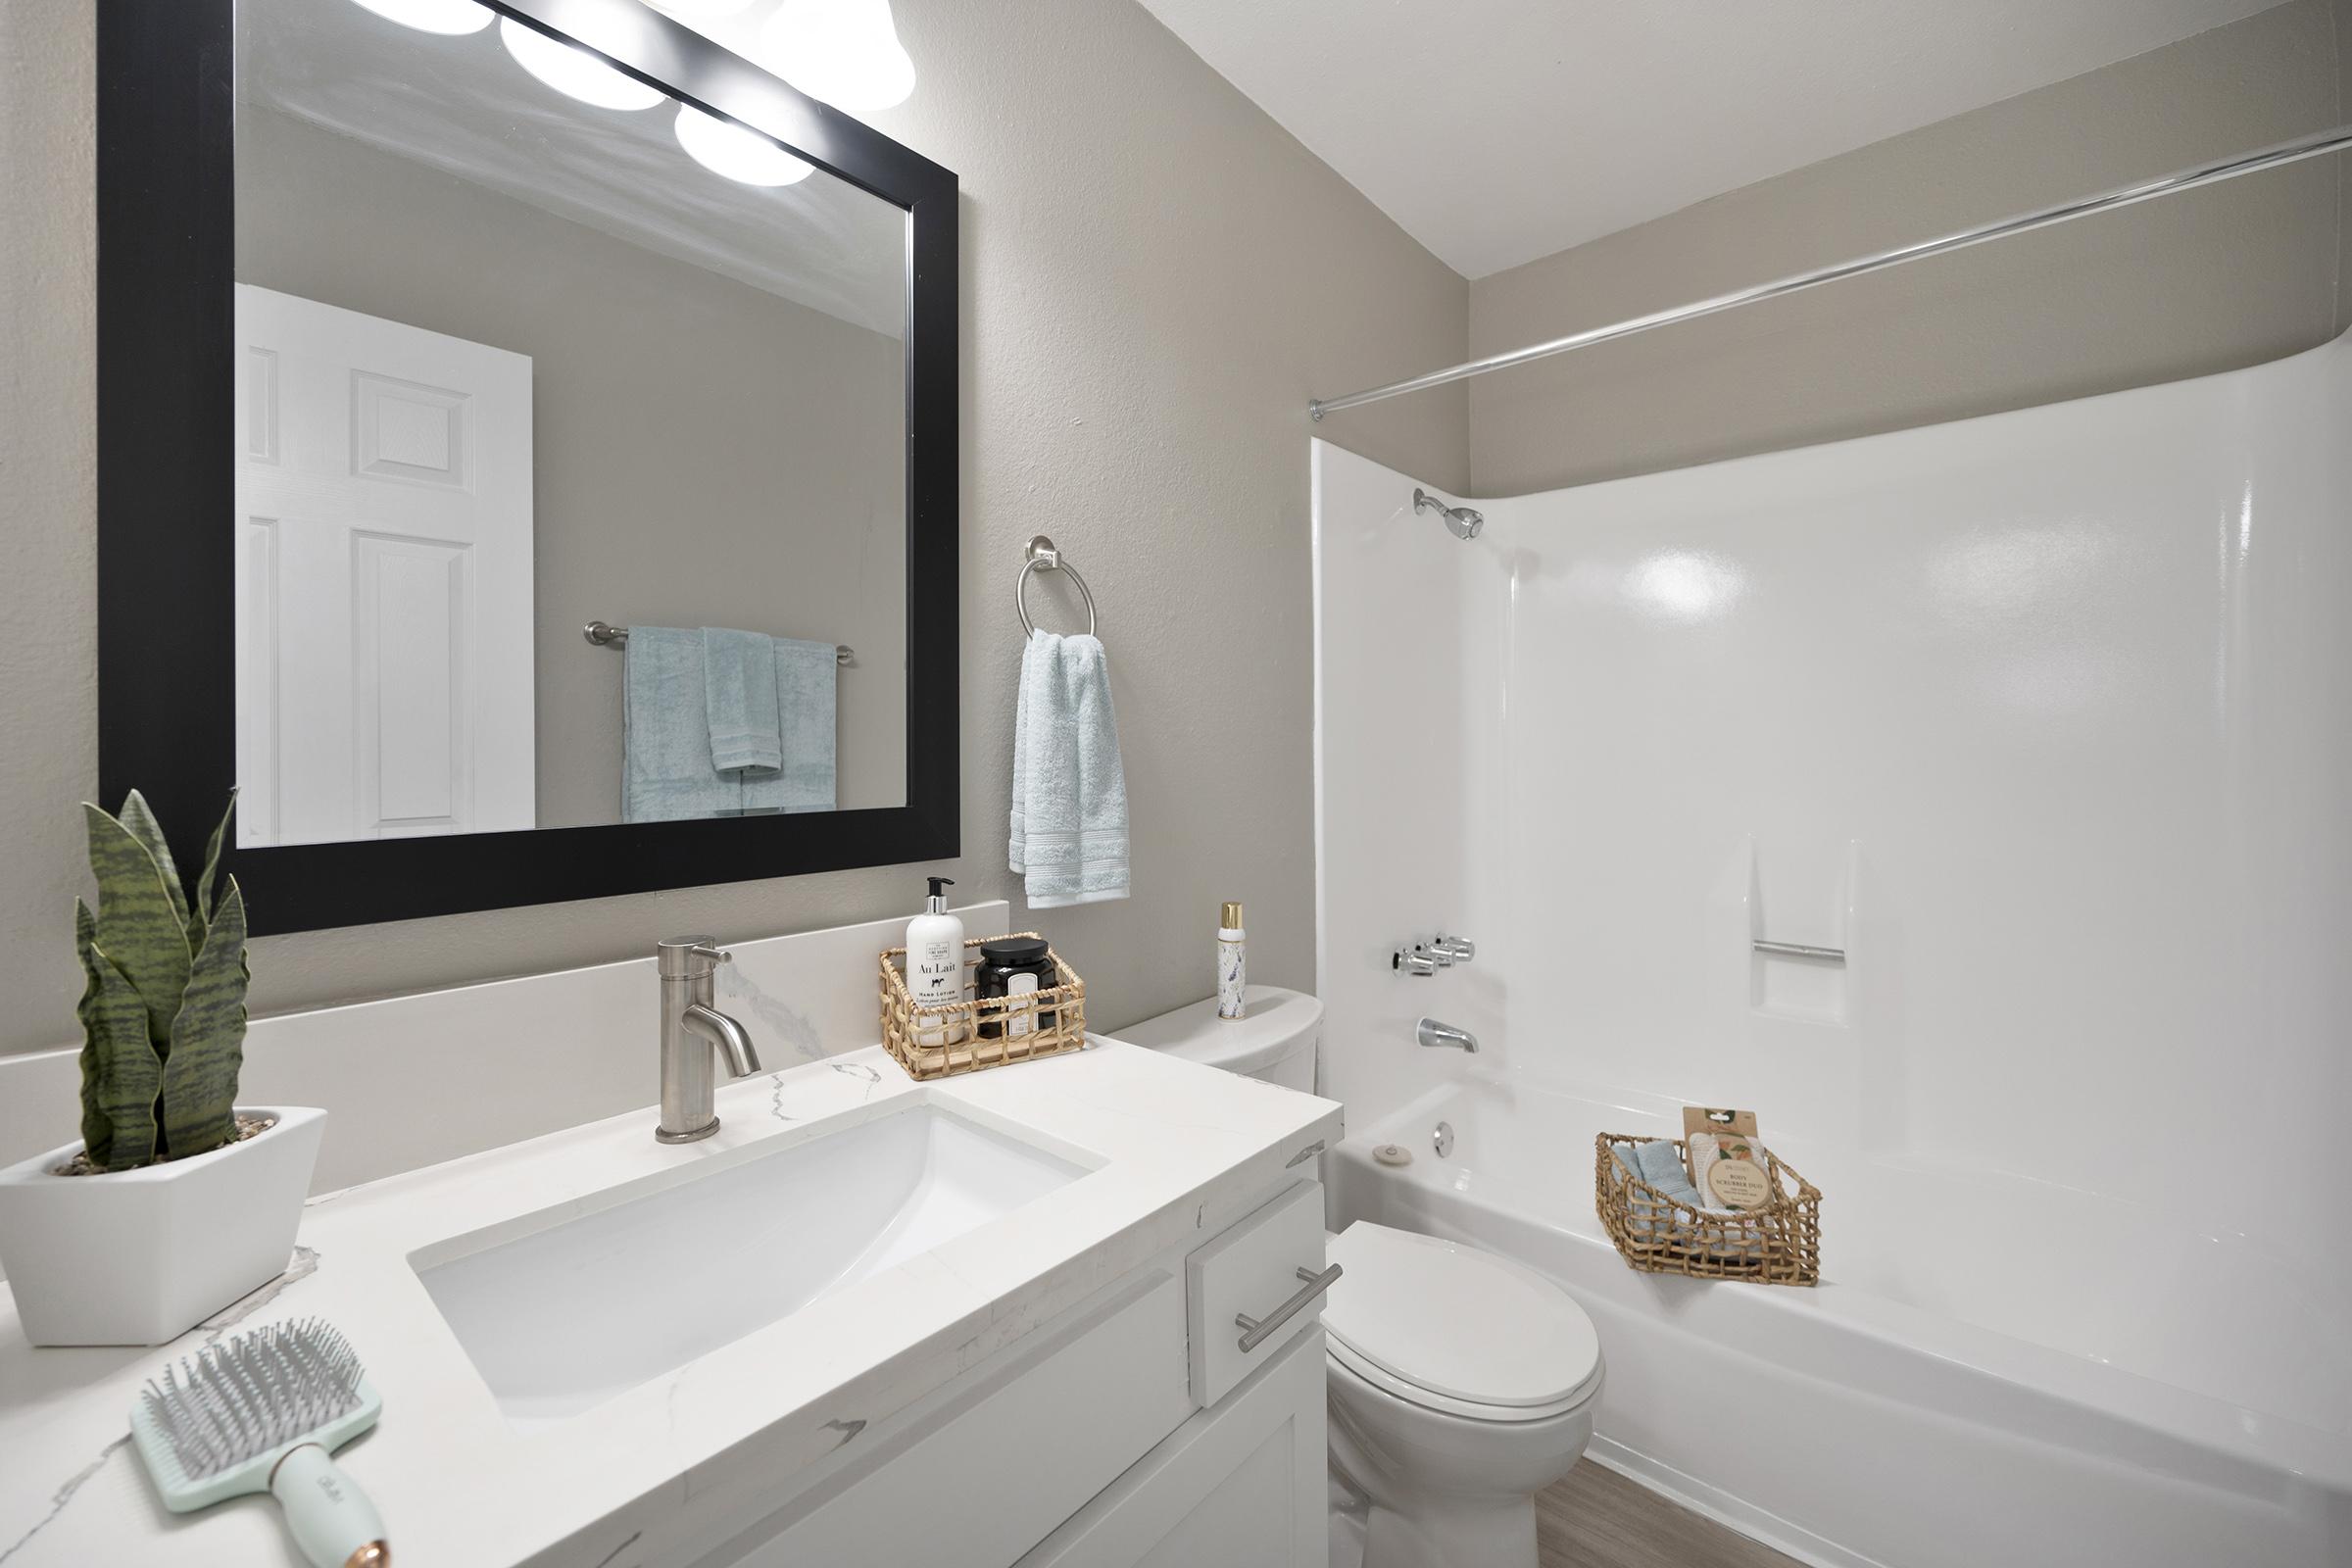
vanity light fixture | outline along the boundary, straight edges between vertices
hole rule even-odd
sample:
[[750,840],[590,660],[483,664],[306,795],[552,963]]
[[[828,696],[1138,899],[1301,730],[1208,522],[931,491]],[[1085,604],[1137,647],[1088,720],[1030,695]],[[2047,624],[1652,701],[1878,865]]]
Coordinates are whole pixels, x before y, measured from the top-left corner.
[[915,84],[915,67],[899,40],[888,0],[785,0],[761,29],[760,50],[763,62],[799,89],[841,110],[856,113],[891,107],[907,99]]
[[812,172],[812,166],[791,154],[773,142],[738,124],[723,121],[692,106],[681,103],[673,130],[682,148],[699,164],[721,176],[752,186],[775,187],[795,183]]
[[732,16],[744,10],[751,4],[751,0],[648,0],[657,9],[677,17],[704,20]]
[[664,101],[667,95],[621,73],[585,50],[547,36],[512,19],[501,19],[499,31],[502,41],[516,63],[541,82],[572,98],[600,108],[630,111],[646,109]]
[[480,31],[496,20],[495,14],[475,0],[354,0],[358,5],[382,18],[418,30],[445,35],[464,35]]

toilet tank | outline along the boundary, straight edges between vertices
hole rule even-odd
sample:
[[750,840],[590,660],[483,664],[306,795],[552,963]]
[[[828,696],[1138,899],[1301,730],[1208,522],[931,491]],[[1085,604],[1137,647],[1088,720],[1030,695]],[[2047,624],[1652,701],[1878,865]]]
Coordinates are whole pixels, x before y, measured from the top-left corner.
[[1251,984],[1246,991],[1247,1014],[1239,1019],[1219,1018],[1213,996],[1110,1033],[1112,1038],[1309,1093],[1313,1093],[1322,1007],[1318,998],[1279,987]]

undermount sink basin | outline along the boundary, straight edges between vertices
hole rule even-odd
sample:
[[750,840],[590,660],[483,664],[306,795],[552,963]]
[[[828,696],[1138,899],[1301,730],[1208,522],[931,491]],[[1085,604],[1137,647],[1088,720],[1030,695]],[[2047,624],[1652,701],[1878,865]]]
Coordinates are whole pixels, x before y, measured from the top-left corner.
[[536,1228],[526,1217],[523,1234],[477,1249],[464,1236],[412,1255],[419,1279],[513,1424],[530,1428],[568,1417],[777,1321],[831,1292],[869,1277],[1006,1213],[1086,1174],[1084,1167],[930,1105],[918,1104],[829,1134],[749,1157],[588,1213]]

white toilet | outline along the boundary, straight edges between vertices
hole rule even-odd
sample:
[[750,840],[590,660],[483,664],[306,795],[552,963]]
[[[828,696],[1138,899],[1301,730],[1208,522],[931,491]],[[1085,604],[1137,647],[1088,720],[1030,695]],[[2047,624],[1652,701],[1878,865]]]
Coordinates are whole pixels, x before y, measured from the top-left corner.
[[1212,997],[1114,1032],[1118,1040],[1313,1094],[1322,1005],[1318,998],[1277,987],[1252,984],[1246,989],[1246,1016],[1239,1019],[1220,1019]]
[[1362,1500],[1364,1568],[1533,1568],[1537,1561],[1534,1494],[1569,1473],[1587,1447],[1603,1376],[1598,1340],[1589,1317],[1558,1286],[1514,1260],[1474,1248],[1360,1221],[1329,1242],[1328,1256],[1345,1268],[1324,1308],[1331,1415],[1330,1453],[1335,1477]]
[[[1324,1303],[1334,1499],[1334,1565],[1353,1562],[1359,1548],[1363,1568],[1535,1568],[1535,1493],[1567,1474],[1587,1447],[1603,1374],[1598,1339],[1589,1318],[1563,1290],[1525,1265],[1483,1250],[1359,1221],[1329,1241],[1328,1256],[1345,1270]],[[1245,1019],[1218,1019],[1212,998],[1115,1032],[1120,1040],[1311,1092],[1322,1009],[1318,999],[1274,987],[1251,986]]]

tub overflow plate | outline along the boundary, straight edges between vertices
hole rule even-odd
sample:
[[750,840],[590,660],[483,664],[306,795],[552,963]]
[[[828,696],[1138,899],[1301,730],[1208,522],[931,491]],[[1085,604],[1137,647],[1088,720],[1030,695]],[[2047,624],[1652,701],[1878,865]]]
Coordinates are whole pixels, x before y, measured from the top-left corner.
[[1438,1156],[1442,1158],[1449,1157],[1455,1141],[1454,1131],[1448,1121],[1442,1120],[1437,1124],[1432,1137],[1432,1145]]

